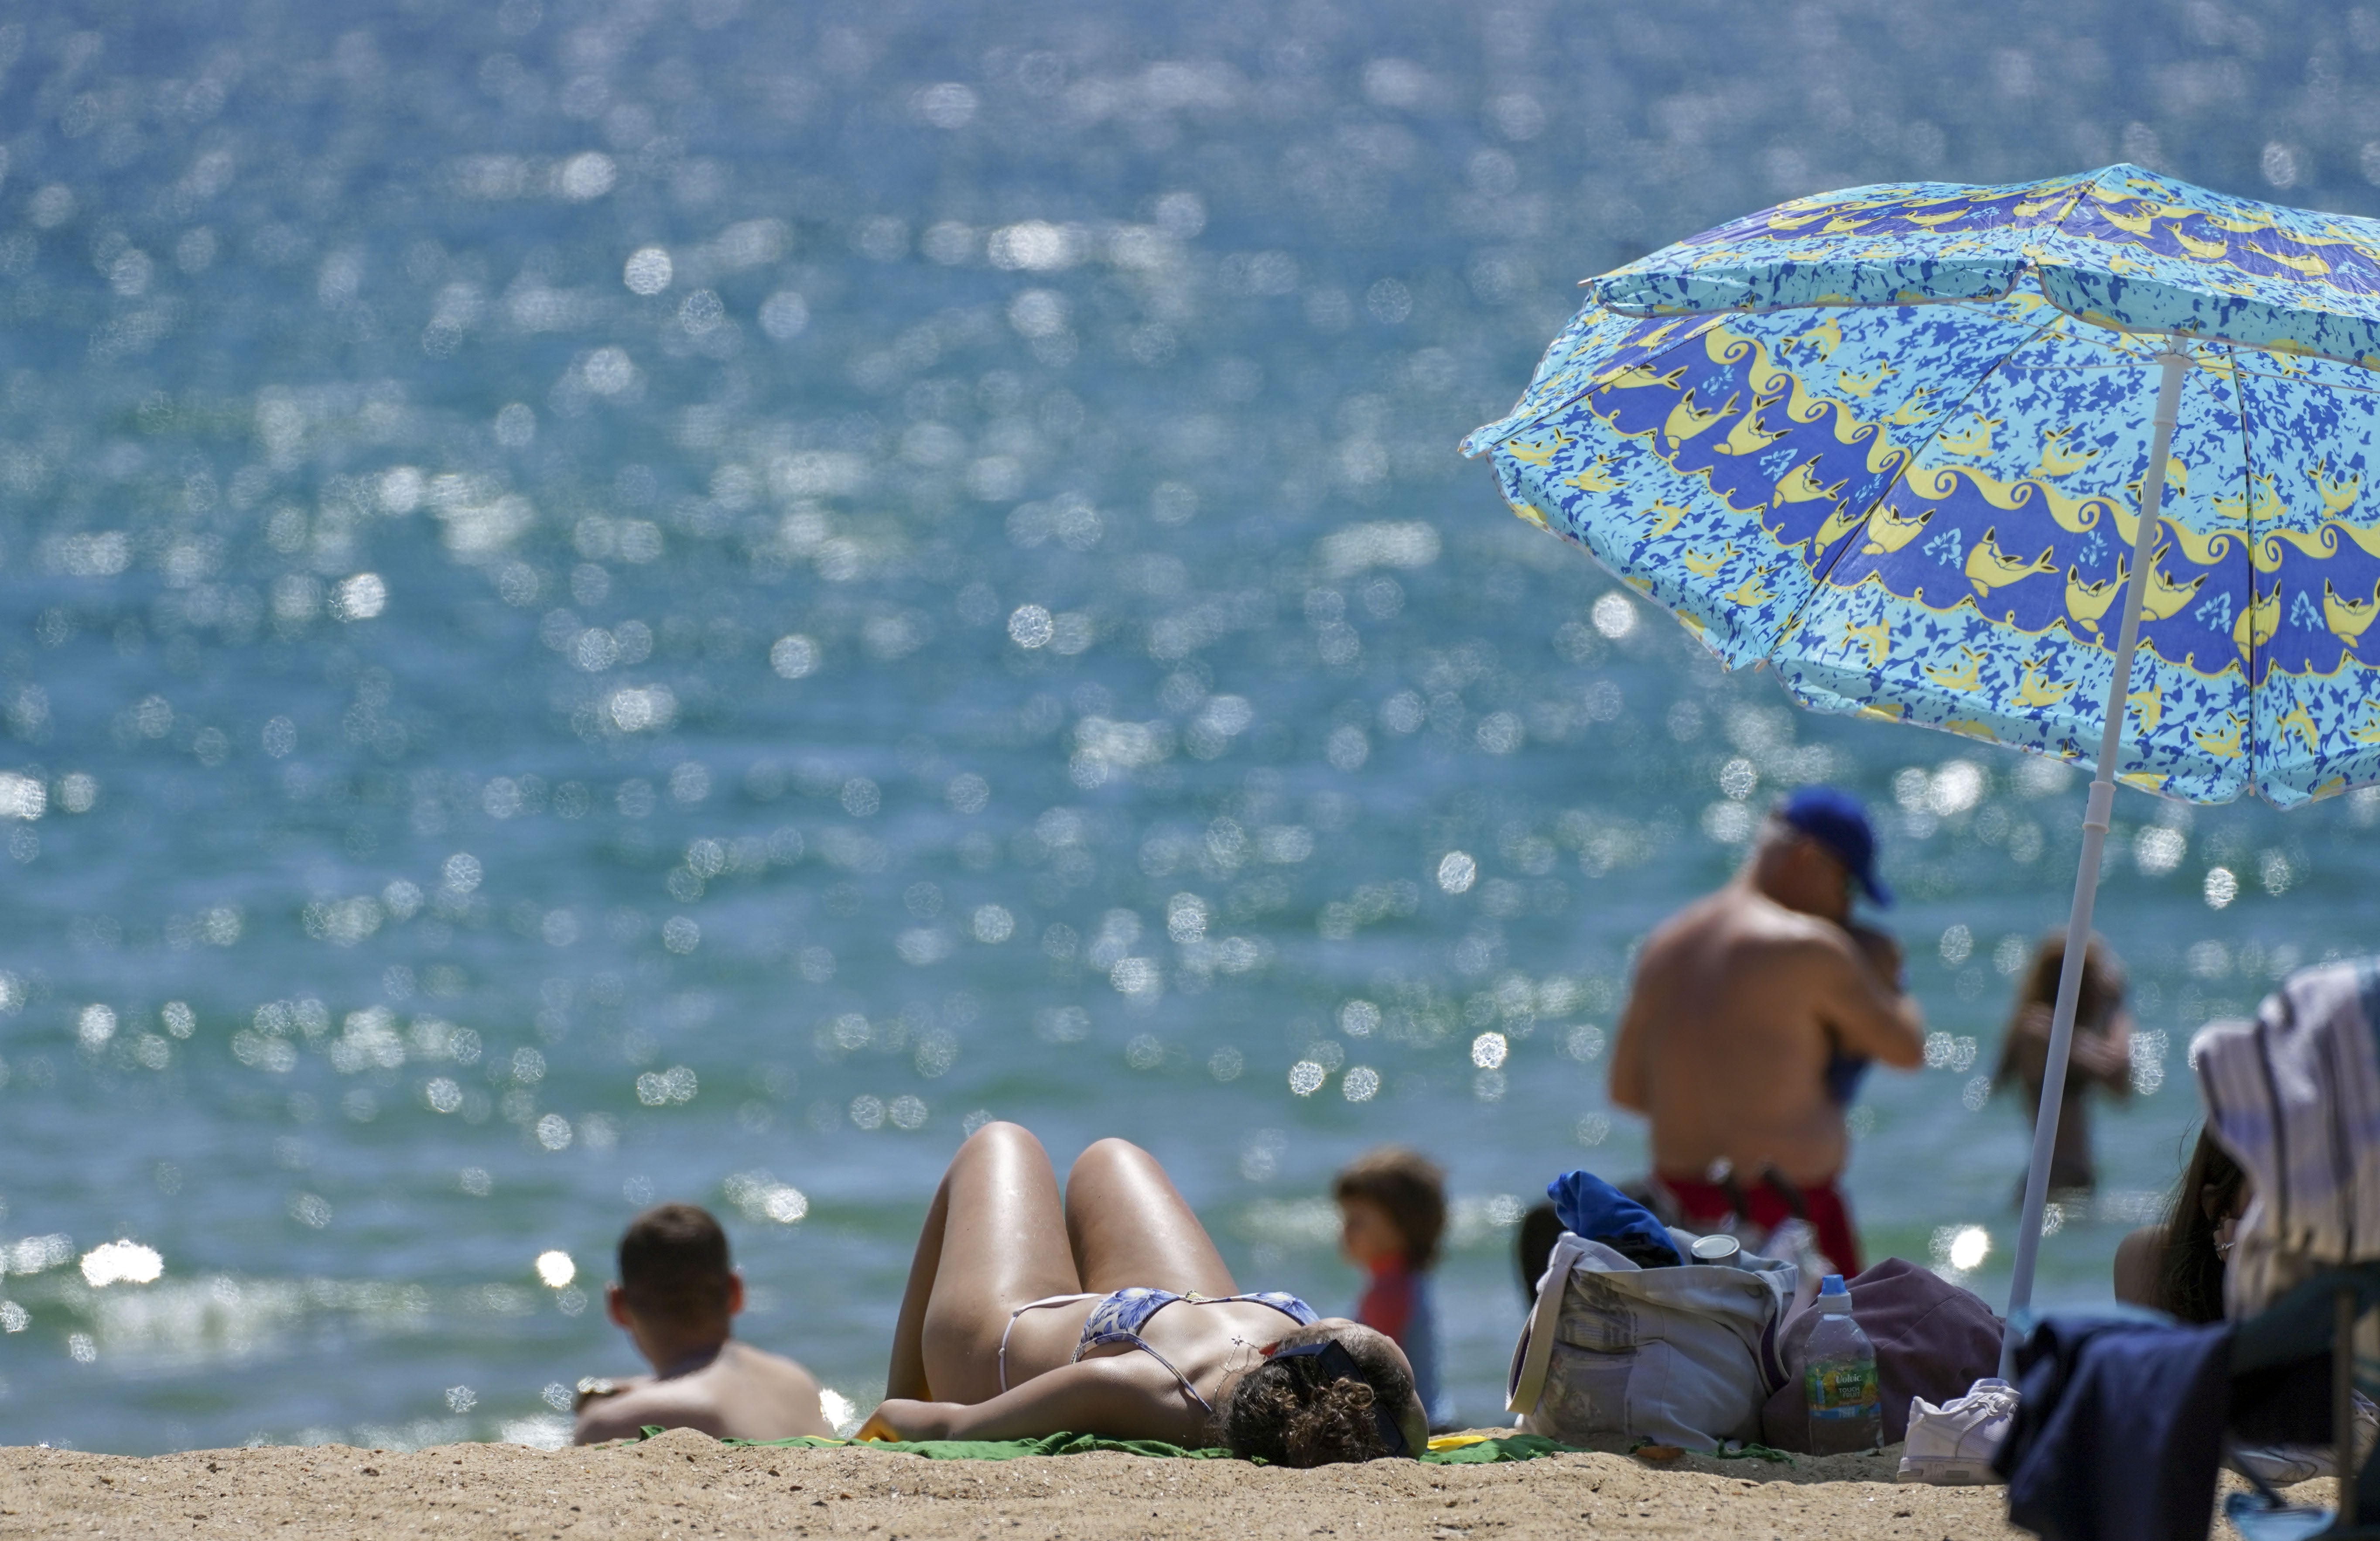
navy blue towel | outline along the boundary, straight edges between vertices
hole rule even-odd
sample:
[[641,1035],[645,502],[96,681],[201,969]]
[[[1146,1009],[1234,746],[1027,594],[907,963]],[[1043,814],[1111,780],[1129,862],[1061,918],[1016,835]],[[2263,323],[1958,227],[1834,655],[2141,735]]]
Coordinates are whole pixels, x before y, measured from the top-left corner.
[[2017,1354],[2022,1401],[2014,1424],[1993,1464],[2010,1481],[2010,1521],[2050,1541],[2204,1541],[2209,1531],[2217,1467],[2230,1400],[2230,1324],[2188,1327],[2134,1320],[2051,1317],[2041,1323]]

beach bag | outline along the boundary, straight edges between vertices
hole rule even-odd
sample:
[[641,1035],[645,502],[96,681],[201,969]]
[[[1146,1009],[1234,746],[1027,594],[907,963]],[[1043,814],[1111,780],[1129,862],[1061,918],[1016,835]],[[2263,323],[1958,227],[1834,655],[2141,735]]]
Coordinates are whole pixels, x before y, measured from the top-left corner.
[[[1785,1377],[1776,1349],[1779,1327],[1808,1294],[1795,1265],[1746,1256],[1742,1267],[1694,1265],[1644,1269],[1609,1246],[1564,1232],[1557,1244],[1512,1357],[1508,1380],[1508,1404],[1523,1430],[1574,1445],[1623,1451],[1645,1442],[1708,1451],[1730,1438],[1757,1439],[1763,1406]],[[1680,1254],[1688,1255],[1694,1234],[1671,1231]]]
[[[1884,1259],[1848,1281],[1852,1317],[1875,1349],[1885,1444],[1905,1438],[1912,1397],[1921,1397],[1937,1405],[1967,1393],[1975,1380],[1998,1375],[2002,1335],[2001,1321],[1980,1297],[1943,1280],[1926,1268],[1898,1257]],[[1783,1450],[1810,1450],[1805,1387],[1799,1377],[1789,1375],[1767,1401],[1761,1416],[1762,1442]],[[1806,1315],[1782,1324],[1777,1338],[1779,1358],[1790,1370],[1817,1317]]]

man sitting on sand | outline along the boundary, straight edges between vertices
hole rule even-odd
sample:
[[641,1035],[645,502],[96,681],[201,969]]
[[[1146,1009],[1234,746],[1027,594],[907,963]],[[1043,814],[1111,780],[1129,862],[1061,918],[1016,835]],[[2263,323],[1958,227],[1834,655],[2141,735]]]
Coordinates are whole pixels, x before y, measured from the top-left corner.
[[1908,1069],[1923,1062],[1924,1026],[1917,1004],[1901,990],[1900,948],[1886,933],[1851,921],[1854,882],[1880,905],[1890,901],[1875,875],[1876,837],[1856,799],[1832,788],[1803,788],[1772,812],[1735,880],[1660,926],[1643,947],[1610,1071],[1613,1103],[1648,1115],[1656,1181],[1675,1199],[1685,1226],[1713,1229],[1735,1215],[1771,1228],[1800,1208],[1816,1230],[1819,1248],[1846,1277],[1862,1267],[1857,1235],[1835,1183],[1847,1161],[1846,1108],[1870,1059]]
[[733,1340],[730,1322],[745,1304],[744,1280],[730,1266],[727,1240],[716,1219],[698,1207],[669,1203],[647,1210],[631,1221],[618,1246],[619,1281],[607,1289],[610,1319],[628,1332],[654,1376],[582,1384],[575,1439],[580,1445],[636,1436],[644,1426],[695,1428],[718,1438],[769,1439],[833,1433],[822,1414],[818,1384],[800,1365]]

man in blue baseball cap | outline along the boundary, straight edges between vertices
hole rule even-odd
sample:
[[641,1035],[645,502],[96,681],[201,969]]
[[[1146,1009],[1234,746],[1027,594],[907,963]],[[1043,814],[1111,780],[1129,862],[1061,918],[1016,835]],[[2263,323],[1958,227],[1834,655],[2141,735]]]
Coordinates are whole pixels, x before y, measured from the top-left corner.
[[1863,1266],[1856,1231],[1836,1184],[1848,1158],[1847,1107],[1869,1062],[1912,1069],[1923,1062],[1924,1025],[1917,1004],[1901,989],[1900,947],[1887,933],[1852,918],[1857,894],[1886,906],[1891,898],[1876,873],[1877,839],[1859,801],[1834,787],[1803,787],[1779,804],[1763,825],[1750,855],[1730,883],[1659,926],[1642,948],[1612,1062],[1611,1100],[1649,1117],[1655,1180],[1688,1228],[1751,1227],[1758,1239],[1790,1217],[1809,1220],[1822,1252],[1847,1277]]

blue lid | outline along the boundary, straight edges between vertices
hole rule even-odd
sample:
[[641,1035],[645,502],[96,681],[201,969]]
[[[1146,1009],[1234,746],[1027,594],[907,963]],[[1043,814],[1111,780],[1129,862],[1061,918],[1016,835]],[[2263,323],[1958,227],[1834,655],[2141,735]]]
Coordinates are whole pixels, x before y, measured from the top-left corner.
[[1848,1294],[1847,1287],[1842,1275],[1830,1273],[1825,1276],[1821,1287],[1820,1294]]

